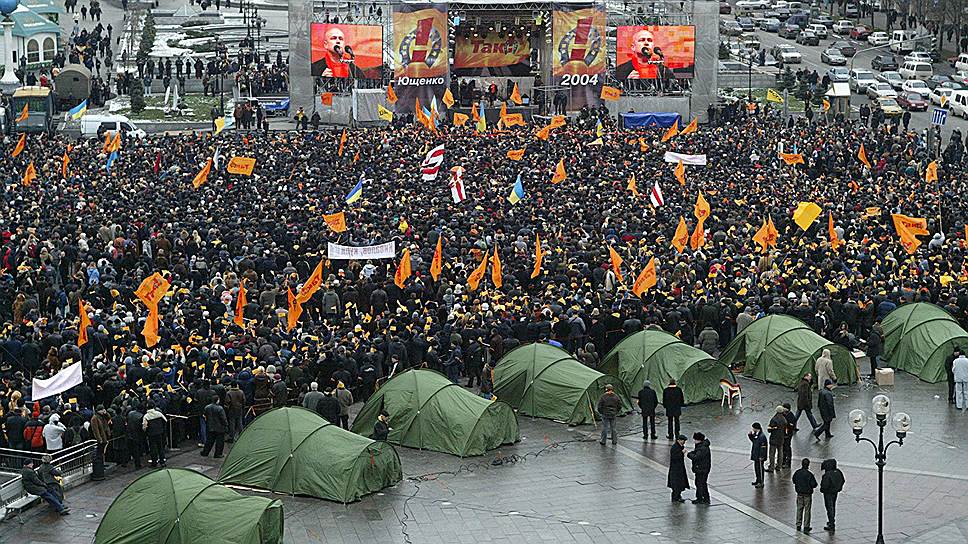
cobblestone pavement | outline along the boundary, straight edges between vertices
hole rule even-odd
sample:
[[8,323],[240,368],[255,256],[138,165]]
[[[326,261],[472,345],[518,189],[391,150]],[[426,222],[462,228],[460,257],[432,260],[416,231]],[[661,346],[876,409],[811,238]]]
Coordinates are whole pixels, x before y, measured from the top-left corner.
[[[929,385],[899,374],[896,388],[841,387],[836,390],[838,415],[830,442],[819,442],[803,430],[794,439],[794,467],[804,455],[816,461],[812,466],[819,479],[819,460],[836,457],[848,481],[838,503],[837,533],[822,531],[825,519],[821,495],[814,496],[812,533],[808,536],[794,531],[795,498],[788,470],[768,475],[765,488],[755,490],[746,432],[753,421],[767,422],[777,403],[795,400],[792,390],[743,380],[745,409],[730,411],[714,402],[687,408],[681,420],[684,435],[700,429],[711,439],[714,469],[710,478],[712,505],[671,504],[665,484],[669,445],[662,427],[659,441],[643,441],[637,414],[619,420],[623,434],[618,445],[599,446],[597,430],[589,426],[572,428],[549,421],[521,418],[522,442],[482,457],[463,459],[399,447],[406,480],[397,486],[346,506],[310,498],[281,496],[286,512],[286,543],[455,543],[566,542],[705,543],[732,544],[760,542],[841,543],[874,542],[876,535],[876,474],[871,446],[855,443],[845,415],[855,407],[869,409],[871,398],[880,391],[891,396],[894,409],[911,413],[915,426],[901,447],[891,448],[885,475],[885,535],[887,543],[963,543],[968,541],[968,457],[962,441],[968,430],[968,416],[947,405],[945,384]],[[24,513],[25,525],[12,521],[0,525],[0,543],[47,543],[90,542],[101,516],[119,492],[141,473],[120,472],[103,482],[86,484],[68,494],[74,515],[61,519],[43,504]],[[218,466],[192,449],[172,457],[169,465],[193,468],[215,478]]]

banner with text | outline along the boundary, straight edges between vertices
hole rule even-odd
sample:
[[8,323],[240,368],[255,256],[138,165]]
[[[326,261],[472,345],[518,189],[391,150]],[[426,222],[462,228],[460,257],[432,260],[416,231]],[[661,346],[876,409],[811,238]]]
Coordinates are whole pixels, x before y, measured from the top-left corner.
[[483,35],[459,34],[456,38],[454,69],[454,74],[461,76],[528,76],[531,72],[531,46],[526,34],[512,35],[495,31],[490,31]]
[[390,259],[395,258],[395,242],[391,241],[386,243],[372,246],[345,246],[329,242],[328,245],[327,257],[331,260],[354,260],[377,259]]
[[395,62],[393,86],[398,98],[395,108],[397,112],[413,112],[415,101],[419,97],[422,107],[429,108],[434,96],[442,97],[445,89],[449,82],[449,63],[447,37],[448,28],[446,4],[401,4],[394,5],[393,20],[393,51]]
[[576,110],[586,105],[593,106],[599,105],[606,63],[606,15],[604,5],[582,6],[555,4],[553,16],[552,84],[569,88],[567,109]]

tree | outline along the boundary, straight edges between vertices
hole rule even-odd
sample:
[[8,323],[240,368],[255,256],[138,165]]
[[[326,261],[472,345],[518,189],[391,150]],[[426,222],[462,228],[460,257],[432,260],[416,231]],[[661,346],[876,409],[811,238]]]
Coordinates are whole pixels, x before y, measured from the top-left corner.
[[130,95],[131,108],[132,112],[139,113],[144,110],[146,106],[143,82],[138,78],[134,78],[131,84]]

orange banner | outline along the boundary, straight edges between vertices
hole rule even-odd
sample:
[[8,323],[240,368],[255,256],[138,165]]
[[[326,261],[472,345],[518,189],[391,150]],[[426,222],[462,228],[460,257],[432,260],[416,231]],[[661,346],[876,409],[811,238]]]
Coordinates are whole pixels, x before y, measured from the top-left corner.
[[604,5],[575,9],[568,6],[558,5],[553,12],[553,46],[552,74],[553,84],[571,88],[568,108],[578,109],[585,105],[597,106],[600,102],[600,96],[606,62],[606,35],[605,31],[606,17]]
[[429,104],[434,96],[441,96],[448,81],[449,64],[447,38],[448,28],[446,4],[402,4],[394,5],[393,20],[393,51],[395,63],[393,86],[400,100],[396,107],[396,113],[411,112],[416,98],[420,98],[422,102]]
[[529,74],[531,70],[530,60],[531,46],[527,37],[523,35],[510,35],[492,30],[483,35],[461,34],[456,35],[454,67],[456,74],[465,76],[480,75],[485,71],[481,68],[489,68],[488,74],[494,76],[521,76]]

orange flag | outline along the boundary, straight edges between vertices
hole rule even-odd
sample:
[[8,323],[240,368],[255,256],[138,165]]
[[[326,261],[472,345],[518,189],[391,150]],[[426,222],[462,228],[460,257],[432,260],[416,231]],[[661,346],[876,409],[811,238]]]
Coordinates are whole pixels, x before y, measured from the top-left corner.
[[525,147],[520,149],[514,149],[507,151],[506,155],[509,159],[515,161],[521,161],[525,153]]
[[411,258],[409,249],[404,249],[404,251],[395,274],[394,281],[398,288],[403,289],[406,281],[412,275]]
[[446,88],[444,93],[442,97],[442,102],[449,108],[453,107],[455,100],[452,93],[449,88]]
[[679,253],[681,253],[689,243],[690,237],[687,225],[683,217],[680,215],[680,220],[672,240],[672,246],[676,248]]
[[324,106],[332,106],[333,102],[333,93],[329,92],[321,93],[321,104]]
[[479,103],[475,102],[472,104],[471,111],[473,121],[477,122],[480,121],[480,116],[478,112],[478,104]]
[[519,89],[518,84],[514,83],[513,89],[510,98],[515,105],[522,105],[523,101]]
[[543,255],[541,249],[541,244],[539,235],[536,232],[535,257],[535,264],[531,276],[532,279],[538,277],[541,273]]
[[556,170],[551,181],[553,184],[557,184],[565,180],[567,176],[564,164],[563,163],[563,159],[560,159],[556,167]]
[[442,234],[438,234],[438,239],[435,251],[430,268],[430,273],[435,282],[437,281],[442,271]]
[[653,256],[647,265],[640,273],[633,285],[633,293],[640,298],[647,290],[655,286],[657,282],[656,273],[655,260]]
[[498,123],[499,127],[502,125],[506,125],[507,111],[507,107],[506,103],[502,103],[501,108],[499,114],[499,119]]
[[760,228],[754,235],[752,240],[760,246],[759,250],[761,253],[766,252],[770,245],[769,236],[769,229],[766,220],[763,220]]
[[896,221],[895,226],[900,237],[900,241],[902,246],[908,254],[914,254],[922,242],[902,223],[897,223]]
[[676,178],[679,182],[681,186],[686,186],[685,175],[685,170],[683,161],[680,159],[677,165],[674,169],[674,174]]
[[929,234],[927,227],[927,222],[925,218],[919,218],[911,217],[901,214],[891,214],[892,220],[898,234],[900,234],[902,228],[907,230],[913,235],[925,235]]
[[295,327],[303,310],[291,288],[287,290],[288,305],[287,320],[287,332],[292,331]]
[[509,127],[514,126],[525,126],[528,124],[524,121],[523,114],[519,113],[514,113],[506,116],[504,120],[505,126]]
[[150,309],[141,334],[144,336],[146,346],[150,348],[157,344],[160,339],[159,332],[159,313],[157,307],[155,307]]
[[609,86],[603,86],[600,95],[600,99],[607,101],[618,101],[621,95],[621,90],[617,88]]
[[68,173],[68,168],[70,161],[70,159],[67,151],[66,150],[62,158],[62,177],[66,178]]
[[346,143],[348,138],[346,128],[344,128],[341,135],[339,143],[338,154],[339,156],[343,156],[345,148]]
[[551,129],[555,129],[565,125],[566,123],[566,115],[556,115],[553,116],[549,125]]
[[391,82],[388,86],[386,96],[388,103],[392,105],[396,103],[398,99],[396,94],[392,86]]
[[621,273],[620,268],[623,261],[622,257],[618,254],[612,246],[609,246],[610,260],[611,260],[612,268],[619,282],[624,283],[624,279]]
[[164,297],[170,288],[170,284],[160,273],[156,272],[143,280],[134,294],[148,308],[156,307]]
[[31,161],[26,169],[22,179],[22,183],[24,186],[28,186],[36,179],[37,175],[35,167],[33,161]]
[[788,165],[805,164],[802,154],[796,153],[779,153],[780,158]]
[[111,133],[109,132],[105,132],[105,140],[102,146],[102,153],[107,153],[111,146]]
[[12,158],[16,158],[23,150],[25,148],[26,138],[26,133],[22,133],[11,155]]
[[77,346],[81,347],[89,342],[88,333],[88,329],[92,324],[85,307],[83,300],[79,300],[79,312],[80,320],[78,334]]
[[20,123],[27,120],[29,116],[29,112],[28,103],[25,102],[24,106],[21,112],[15,120],[18,123]]
[[244,328],[244,309],[247,304],[245,282],[247,281],[243,278],[240,284],[235,309],[235,313],[233,322],[240,327]]
[[552,126],[548,125],[536,132],[536,135],[539,139],[547,141],[550,136],[550,131],[552,130]]
[[113,138],[109,146],[108,150],[109,152],[120,151],[121,147],[121,135],[120,131],[115,133]]
[[639,193],[637,189],[637,184],[634,173],[633,173],[629,180],[628,184],[627,189],[631,191],[632,195],[635,197],[639,197]]
[[937,170],[938,166],[936,161],[933,161],[927,165],[925,172],[925,182],[938,182],[938,177]]
[[694,208],[694,215],[699,221],[703,222],[709,217],[711,209],[710,206],[703,196],[702,192],[700,192],[697,197],[697,199]]
[[870,170],[872,170],[872,166],[867,157],[866,151],[863,142],[859,148],[857,156],[860,161]]
[[503,271],[498,251],[497,245],[495,243],[491,272],[492,280],[496,288],[499,289],[503,286]]
[[673,124],[665,133],[661,138],[661,142],[666,142],[674,137],[679,134],[678,119],[676,119]]
[[320,288],[323,282],[323,260],[321,259],[310,276],[305,283],[304,283],[297,296],[297,301],[302,304],[308,301]]
[[641,137],[638,139],[640,152],[644,153],[649,151],[650,147],[647,143],[645,138]]
[[828,238],[832,249],[836,251],[842,243],[840,240],[834,227],[834,222],[832,216],[832,211],[828,215]]
[[328,226],[333,232],[340,233],[347,231],[345,216],[345,212],[341,211],[334,214],[324,214],[323,216],[324,220]]
[[698,117],[692,120],[680,133],[680,134],[684,135],[697,132],[698,128]]
[[194,178],[192,183],[194,188],[198,188],[206,182],[211,170],[213,162],[211,158],[209,158],[206,163],[204,167],[198,172]]
[[690,247],[694,250],[698,249],[705,245],[705,239],[704,220],[699,220],[699,221],[695,229],[690,238]]
[[485,253],[480,264],[470,275],[467,280],[468,287],[470,291],[476,291],[485,274],[488,260],[488,256]]
[[465,114],[456,112],[454,113],[453,122],[454,126],[464,126],[470,118]]

